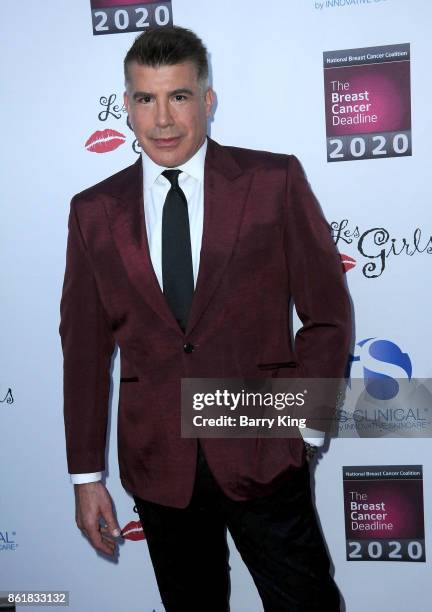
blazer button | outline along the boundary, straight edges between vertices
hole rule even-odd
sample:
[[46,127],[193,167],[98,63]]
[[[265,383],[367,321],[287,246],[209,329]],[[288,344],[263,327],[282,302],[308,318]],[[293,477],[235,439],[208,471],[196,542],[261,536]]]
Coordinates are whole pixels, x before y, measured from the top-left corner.
[[193,344],[189,343],[185,343],[183,347],[185,353],[191,353],[193,352],[195,348]]

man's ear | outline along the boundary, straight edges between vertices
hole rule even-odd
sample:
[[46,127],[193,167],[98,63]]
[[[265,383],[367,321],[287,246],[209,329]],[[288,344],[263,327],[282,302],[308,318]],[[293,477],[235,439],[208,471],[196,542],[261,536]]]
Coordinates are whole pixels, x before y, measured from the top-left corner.
[[215,94],[214,90],[210,87],[206,90],[205,94],[205,98],[206,112],[207,119],[211,115],[213,107],[215,100]]
[[129,97],[127,93],[127,91],[125,91],[123,95],[124,105],[126,109],[127,112],[129,112]]

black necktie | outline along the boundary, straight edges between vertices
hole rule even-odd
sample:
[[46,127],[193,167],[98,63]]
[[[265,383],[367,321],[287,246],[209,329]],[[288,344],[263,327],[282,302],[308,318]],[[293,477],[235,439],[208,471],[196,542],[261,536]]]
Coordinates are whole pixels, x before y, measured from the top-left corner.
[[162,224],[162,264],[163,292],[171,310],[183,331],[185,331],[194,292],[194,284],[189,223],[188,210],[186,197],[178,184],[178,177],[181,172],[180,170],[166,170],[161,174],[169,180],[171,187],[167,194],[163,209]]

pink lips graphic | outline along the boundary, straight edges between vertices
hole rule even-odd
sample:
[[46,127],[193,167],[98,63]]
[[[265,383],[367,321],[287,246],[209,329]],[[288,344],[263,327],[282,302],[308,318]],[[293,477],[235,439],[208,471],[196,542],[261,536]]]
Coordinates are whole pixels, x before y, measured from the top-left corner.
[[349,271],[350,269],[354,268],[356,264],[356,260],[348,255],[340,253],[340,257],[342,262],[343,268],[345,273]]
[[123,538],[135,541],[141,540],[145,539],[145,535],[140,521],[131,521],[120,531]]
[[104,153],[115,150],[125,142],[126,138],[124,134],[111,129],[106,129],[101,131],[97,131],[92,134],[85,143],[85,147],[88,151],[98,153]]

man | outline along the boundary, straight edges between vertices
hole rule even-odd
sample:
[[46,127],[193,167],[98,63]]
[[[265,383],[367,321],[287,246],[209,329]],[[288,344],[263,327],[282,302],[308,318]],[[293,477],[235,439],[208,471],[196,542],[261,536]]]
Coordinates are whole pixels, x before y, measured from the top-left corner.
[[[177,27],[154,30],[138,37],[125,58],[126,93],[124,99],[131,124],[144,153],[135,164],[72,198],[66,267],[61,306],[60,331],[64,356],[64,410],[69,471],[75,486],[77,524],[97,550],[114,555],[119,531],[108,492],[101,480],[104,463],[110,379],[110,361],[116,342],[120,347],[121,367],[118,427],[118,447],[121,483],[134,497],[146,538],[165,610],[228,610],[229,574],[226,525],[252,575],[266,611],[339,610],[339,594],[329,574],[329,562],[311,502],[305,444],[299,439],[195,439],[180,436],[180,378],[221,378],[282,376],[343,377],[350,340],[350,309],[340,262],[327,225],[296,157],[221,146],[205,136],[215,94],[208,84],[206,48],[191,31]],[[291,296],[303,323],[292,347],[289,310]]]

